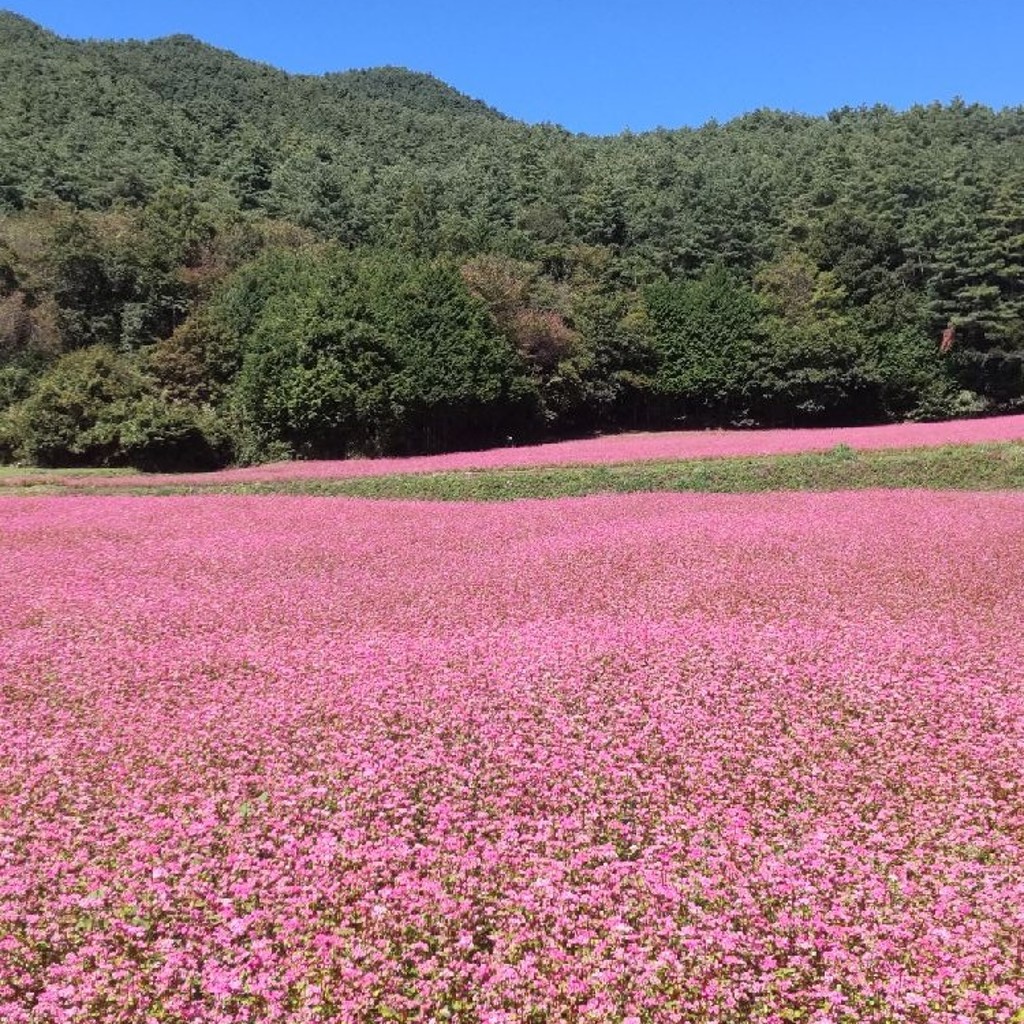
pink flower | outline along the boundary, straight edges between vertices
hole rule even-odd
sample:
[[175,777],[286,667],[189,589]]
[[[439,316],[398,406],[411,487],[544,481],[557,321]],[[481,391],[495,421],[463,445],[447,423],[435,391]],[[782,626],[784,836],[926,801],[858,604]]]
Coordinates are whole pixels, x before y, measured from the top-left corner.
[[60,498],[0,500],[5,597],[0,607],[0,1019],[16,1024],[180,1020],[232,1024],[464,1019],[517,1024],[527,1011],[546,1021],[717,1022],[739,1019],[885,1022],[1011,1020],[1024,1002],[1021,970],[1024,722],[1024,495],[878,492],[853,494],[651,495],[500,505],[385,503],[300,498]]

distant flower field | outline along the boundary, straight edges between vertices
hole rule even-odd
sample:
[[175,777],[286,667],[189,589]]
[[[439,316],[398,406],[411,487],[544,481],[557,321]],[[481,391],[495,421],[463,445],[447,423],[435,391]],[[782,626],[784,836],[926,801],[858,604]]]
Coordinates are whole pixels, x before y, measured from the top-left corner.
[[636,461],[783,454],[829,450],[841,444],[860,450],[991,442],[1024,439],[1024,415],[997,418],[926,423],[913,423],[847,428],[691,431],[617,434],[604,437],[528,446],[399,459],[355,459],[337,462],[283,463],[230,472],[242,479],[270,479],[281,476],[343,476],[548,465],[601,464]]
[[[859,451],[1024,440],[1024,414],[983,419],[841,428],[626,433],[597,438],[428,456],[327,461],[285,462],[199,474],[159,474],[130,478],[104,477],[103,486],[153,484],[223,484],[317,478],[328,479],[458,470],[605,464],[639,461],[789,454],[830,450],[842,444]],[[96,483],[95,479],[68,476],[52,481],[65,484]]]
[[382,503],[310,498],[33,498],[0,500],[0,544],[5,592],[0,618],[0,1014],[5,1024],[64,1022],[488,1022],[939,1024],[1019,1021],[1024,991],[1024,495],[866,494],[639,495],[497,505]]

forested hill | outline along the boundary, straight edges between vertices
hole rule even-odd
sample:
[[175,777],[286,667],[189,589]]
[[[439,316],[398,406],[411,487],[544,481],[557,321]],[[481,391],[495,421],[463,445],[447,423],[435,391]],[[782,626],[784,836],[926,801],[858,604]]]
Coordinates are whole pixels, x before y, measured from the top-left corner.
[[4,86],[0,104],[3,127],[6,203],[10,206],[54,196],[83,207],[102,208],[121,201],[140,202],[168,181],[200,187],[207,197],[238,205],[296,203],[295,191],[311,184],[322,166],[338,163],[346,172],[380,170],[413,157],[440,168],[463,158],[467,147],[490,142],[502,116],[428,76],[389,68],[316,77],[292,76],[205,45],[184,35],[143,43],[74,42],[58,38],[16,15],[0,13],[0,72]]
[[761,110],[723,125],[597,139],[515,121],[426,75],[390,68],[316,76],[289,75],[179,35],[149,43],[65,41],[14,14],[0,16],[0,457],[48,463],[129,462],[164,465],[439,448],[634,426],[793,424],[940,417],[1021,407],[1024,387],[1024,109],[993,110],[961,102],[910,109],[845,109],[820,118]]

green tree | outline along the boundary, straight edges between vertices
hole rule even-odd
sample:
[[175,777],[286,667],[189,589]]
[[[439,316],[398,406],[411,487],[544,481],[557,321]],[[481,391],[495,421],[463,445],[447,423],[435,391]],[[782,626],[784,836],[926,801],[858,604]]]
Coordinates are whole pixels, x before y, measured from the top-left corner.
[[764,342],[762,311],[756,295],[721,266],[714,267],[700,279],[667,282],[647,288],[644,299],[658,361],[653,387],[667,414],[674,420],[694,423],[744,421],[749,418],[754,377]]
[[100,345],[80,349],[64,355],[41,375],[28,397],[5,413],[2,432],[11,457],[42,466],[132,465],[144,469],[208,468],[222,461],[226,455],[212,419],[189,407],[167,405],[128,358]]
[[370,451],[423,451],[463,444],[494,443],[525,417],[535,396],[526,368],[494,327],[483,304],[470,295],[456,269],[445,264],[391,255],[333,253],[266,260],[258,276],[253,269],[243,275],[264,298],[259,306],[247,305],[243,314],[230,299],[221,307],[247,328],[242,366],[232,389],[232,404],[238,425],[241,458],[250,461],[289,454],[310,458]]
[[101,242],[96,232],[82,215],[73,213],[60,219],[54,229],[49,258],[52,276],[51,289],[58,311],[58,324],[65,348],[74,349],[102,342],[117,344],[120,333],[120,285],[109,272]]

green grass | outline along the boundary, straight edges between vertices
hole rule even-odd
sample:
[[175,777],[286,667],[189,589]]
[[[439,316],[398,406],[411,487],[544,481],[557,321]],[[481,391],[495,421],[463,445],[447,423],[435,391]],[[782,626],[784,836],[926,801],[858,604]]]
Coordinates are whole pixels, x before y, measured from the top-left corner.
[[47,477],[117,477],[135,475],[140,475],[138,470],[127,468],[62,468],[56,469],[8,465],[0,465],[0,486],[6,478]]
[[843,446],[824,453],[627,463],[610,465],[475,470],[338,479],[295,479],[261,483],[140,486],[103,486],[100,481],[72,485],[28,484],[5,488],[0,478],[0,494],[125,494],[154,495],[212,493],[265,495],[272,494],[342,496],[380,499],[492,501],[579,496],[595,493],[825,491],[877,488],[912,488],[964,490],[1024,490],[1024,442],[1006,443],[858,452]]

